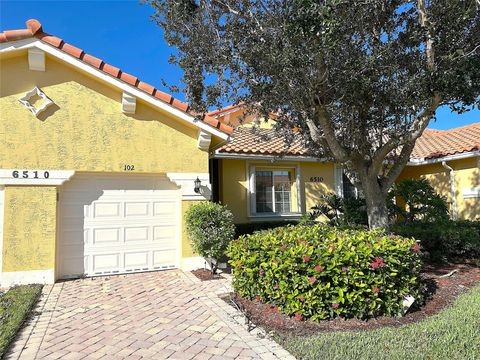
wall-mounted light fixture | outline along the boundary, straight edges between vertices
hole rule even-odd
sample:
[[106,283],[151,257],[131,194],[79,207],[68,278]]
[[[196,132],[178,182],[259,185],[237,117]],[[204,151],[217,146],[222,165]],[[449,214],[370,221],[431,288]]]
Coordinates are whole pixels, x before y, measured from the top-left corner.
[[195,193],[200,193],[201,181],[198,177],[198,175],[195,181],[194,179],[194,189]]

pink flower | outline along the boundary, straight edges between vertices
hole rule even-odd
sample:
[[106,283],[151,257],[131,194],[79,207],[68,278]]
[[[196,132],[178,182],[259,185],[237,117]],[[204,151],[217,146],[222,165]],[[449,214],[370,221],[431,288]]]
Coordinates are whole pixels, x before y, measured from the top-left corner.
[[333,303],[332,305],[333,309],[338,309],[340,305],[337,303]]
[[348,271],[348,267],[342,267],[341,271],[343,272],[347,272]]
[[306,299],[302,296],[300,296],[299,299],[300,302],[304,302],[305,300]]
[[314,269],[318,272],[322,272],[323,271],[323,267],[319,265],[315,266]]
[[378,294],[379,292],[379,288],[377,287],[376,286],[373,290],[375,294]]
[[262,276],[266,275],[265,274],[265,270],[264,269],[260,269],[259,271],[259,275]]
[[412,250],[412,251],[416,253],[420,252],[420,247],[419,243],[415,243],[415,245],[413,245]]
[[377,269],[386,265],[382,258],[380,257],[375,257],[375,259],[372,263],[371,261],[371,266],[375,269]]
[[304,262],[308,262],[310,260],[310,256],[307,255],[303,256],[303,258]]
[[302,315],[298,313],[295,313],[294,318],[296,321],[302,321],[303,319]]
[[282,245],[281,247],[281,251],[284,252],[286,251],[286,245]]
[[310,277],[309,279],[308,277],[308,281],[313,284],[314,283],[318,280],[314,277]]

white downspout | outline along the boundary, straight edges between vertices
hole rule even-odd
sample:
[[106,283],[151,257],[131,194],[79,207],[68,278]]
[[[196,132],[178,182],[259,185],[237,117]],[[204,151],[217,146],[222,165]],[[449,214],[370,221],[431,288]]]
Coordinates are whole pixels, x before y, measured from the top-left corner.
[[442,161],[442,166],[449,171],[450,179],[450,184],[452,200],[452,204],[453,220],[457,220],[457,211],[456,196],[455,179],[454,170],[448,165],[447,165],[446,161]]

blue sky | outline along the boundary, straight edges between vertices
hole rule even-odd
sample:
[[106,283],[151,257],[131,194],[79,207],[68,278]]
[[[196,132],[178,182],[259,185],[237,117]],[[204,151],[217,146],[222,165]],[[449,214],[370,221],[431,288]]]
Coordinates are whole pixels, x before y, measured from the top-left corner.
[[[182,74],[180,69],[167,63],[172,50],[164,41],[161,29],[149,20],[153,12],[151,7],[134,0],[112,1],[108,0],[98,1],[19,1],[0,0],[0,30],[25,28],[25,20],[35,18],[41,22],[45,31],[59,37],[93,55],[161,89],[161,81],[162,77],[169,85],[178,85]],[[452,114],[447,108],[437,110],[437,121],[431,123],[430,127],[438,129],[447,129],[480,121],[480,111],[476,110],[462,115]],[[184,100],[184,94],[172,94],[178,98]]]

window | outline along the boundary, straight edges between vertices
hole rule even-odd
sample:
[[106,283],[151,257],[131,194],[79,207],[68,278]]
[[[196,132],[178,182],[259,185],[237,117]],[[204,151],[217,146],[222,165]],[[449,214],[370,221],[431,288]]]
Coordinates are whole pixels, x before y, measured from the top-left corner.
[[342,181],[343,193],[343,197],[346,199],[350,199],[355,198],[353,199],[363,198],[363,194],[362,193],[350,180],[343,172],[342,177],[343,175]]
[[260,169],[258,170],[254,170],[254,186],[255,192],[253,208],[255,213],[260,214],[269,214],[292,213],[292,196],[293,172],[289,170],[276,170]]
[[358,194],[357,193],[357,189],[346,175],[343,172],[343,196],[345,199],[356,198],[357,198]]

